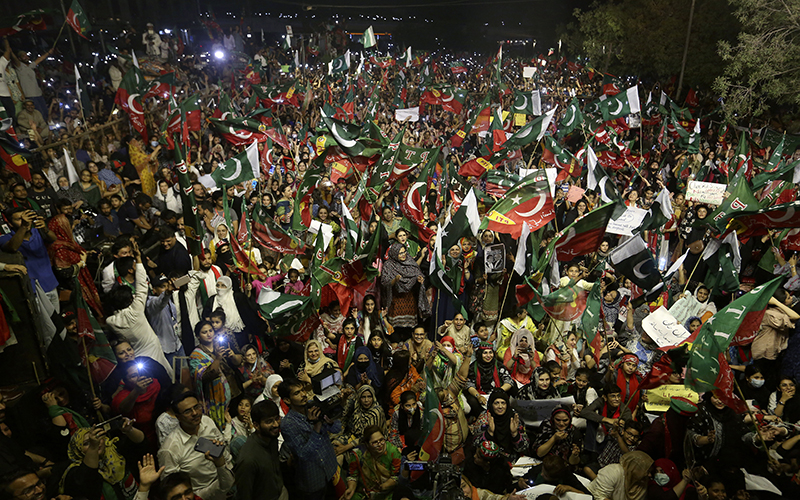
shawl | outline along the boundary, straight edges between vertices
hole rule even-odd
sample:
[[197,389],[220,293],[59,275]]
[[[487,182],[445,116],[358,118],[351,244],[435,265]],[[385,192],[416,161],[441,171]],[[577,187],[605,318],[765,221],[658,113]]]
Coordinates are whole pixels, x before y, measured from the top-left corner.
[[479,393],[484,394],[489,393],[492,389],[501,387],[501,383],[498,371],[496,358],[493,356],[492,360],[488,363],[484,361],[482,355],[485,350],[492,350],[491,344],[484,346],[480,346],[476,354],[476,360],[473,365],[471,370],[475,377],[475,386]]
[[[48,251],[53,267],[61,269],[68,268],[78,264],[86,251],[75,241],[70,222],[65,215],[61,214],[52,218],[48,224],[48,228],[55,234],[57,240],[50,244]],[[77,277],[80,285],[81,294],[92,309],[102,316],[103,310],[97,289],[90,272],[84,267],[78,271]]]
[[[110,439],[104,436],[105,448],[100,460],[98,472],[104,481],[102,488],[104,500],[118,498],[112,486],[124,482],[129,475],[126,470],[126,460],[119,452],[116,447],[117,438]],[[90,429],[82,428],[77,431],[70,440],[67,452],[70,464],[64,472],[59,483],[59,494],[65,494],[66,480],[70,470],[81,465],[85,456],[84,445]]]
[[623,472],[625,483],[626,500],[640,500],[645,497],[647,490],[647,481],[649,477],[649,471],[653,464],[653,459],[648,455],[641,451],[632,451],[622,456],[620,463],[623,468]]
[[640,381],[635,371],[627,381],[623,372],[622,364],[627,361],[635,361],[638,365],[639,359],[635,354],[626,354],[621,358],[617,367],[616,385],[622,390],[623,404],[627,405],[633,412],[638,405],[640,397],[640,393],[639,389]]
[[[362,373],[366,373],[367,377],[370,381],[372,386],[376,389],[380,389],[382,384],[382,377],[376,364],[373,358],[372,353],[368,347],[364,346],[360,346],[355,351],[354,360],[348,373],[348,379],[354,379],[359,382]],[[358,370],[357,359],[362,354],[366,355],[369,359],[368,365],[365,371]],[[351,385],[357,385],[351,383]]]
[[601,301],[602,308],[604,317],[609,326],[613,328],[619,317],[621,307],[620,306],[622,298],[622,294],[618,293],[616,299],[610,304],[606,302],[604,298]]
[[[377,399],[377,396],[373,387],[368,384],[364,384],[356,393],[353,399],[353,412],[349,420],[348,430],[355,438],[360,439],[365,429],[372,425],[376,425],[383,429],[385,428],[385,418],[383,410]],[[373,402],[371,406],[366,409],[361,405],[360,398],[366,392],[370,392],[373,397]]]
[[529,393],[533,395],[531,399],[541,400],[539,399],[553,399],[558,398],[558,393],[552,384],[552,379],[548,389],[541,389],[538,382],[541,375],[545,373],[549,375],[549,371],[545,368],[540,366],[534,369],[530,384],[528,384]]
[[520,353],[518,359],[515,359],[513,366],[510,371],[512,378],[523,385],[530,383],[533,369],[540,364],[539,352],[534,349],[534,335],[526,328],[519,328],[511,337],[509,348],[505,351],[504,362],[508,366],[508,361],[517,356],[518,345],[521,339],[526,337],[532,350],[533,359],[531,359],[531,354],[525,353]]
[[[400,261],[398,257],[400,250],[405,247],[399,243],[394,243],[389,249],[388,254],[389,258],[384,263],[381,275],[381,282],[384,288],[384,307],[389,308],[391,304],[394,293],[402,294],[411,292],[418,284],[417,277],[425,277],[418,264],[412,259],[407,257],[405,261]],[[419,312],[421,317],[426,318],[430,316],[431,312],[431,306],[427,299],[425,287],[419,286],[418,291],[417,303]],[[393,287],[391,283],[396,276],[401,277]]]
[[238,308],[234,299],[233,290],[233,284],[231,278],[227,276],[222,276],[217,279],[217,293],[215,296],[212,311],[221,307],[225,313],[226,318],[225,323],[226,328],[231,331],[237,333],[242,332],[245,328],[244,323],[239,313]]
[[[306,343],[304,350],[304,354],[305,366],[304,371],[310,378],[315,376],[322,372],[326,367],[334,365],[334,361],[323,355],[323,348],[320,342],[315,339],[309,339]],[[320,357],[316,362],[312,362],[308,357],[308,350],[311,345],[316,345],[318,348],[320,353]]]

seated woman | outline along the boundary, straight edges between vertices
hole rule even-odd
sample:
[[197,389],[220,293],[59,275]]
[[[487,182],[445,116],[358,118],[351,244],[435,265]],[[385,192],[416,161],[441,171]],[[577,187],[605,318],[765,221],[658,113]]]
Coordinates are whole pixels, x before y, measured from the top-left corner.
[[442,450],[448,453],[451,457],[453,464],[459,464],[463,462],[466,457],[464,449],[470,434],[470,427],[468,423],[463,409],[457,400],[458,393],[448,389],[439,391],[437,395],[441,404],[444,421],[444,437]]
[[199,344],[190,355],[189,364],[191,372],[196,384],[198,392],[202,394],[206,413],[220,429],[224,429],[226,425],[225,414],[232,398],[240,395],[232,393],[238,386],[230,383],[235,377],[234,368],[229,360],[234,354],[227,344],[221,344],[215,338],[214,329],[209,321],[200,321],[195,328],[196,336]]
[[384,430],[386,425],[384,412],[377,399],[375,391],[370,385],[365,384],[356,392],[355,397],[348,398],[342,419],[342,425],[343,429],[339,440],[341,447],[337,449],[337,453],[351,450],[357,447],[366,429],[371,426],[376,426]]
[[625,354],[617,361],[616,368],[612,371],[611,369],[606,375],[606,383],[616,384],[621,389],[623,402],[630,410],[635,418],[641,394],[639,387],[641,379],[637,373],[637,369],[640,359],[634,354]]
[[[426,361],[430,366],[433,377],[433,386],[437,390],[449,387],[454,380],[462,365],[465,358],[461,352],[456,349],[454,340],[450,336],[446,336],[434,344],[434,350],[433,355]],[[467,360],[471,355],[471,343],[466,348],[470,354],[466,358]]]
[[157,401],[160,389],[159,381],[149,376],[141,370],[136,362],[128,362],[123,364],[122,371],[125,375],[123,379],[124,385],[114,396],[111,407],[114,412],[129,418],[137,423],[137,427],[142,430],[151,447],[157,450],[159,445],[156,434],[156,416],[161,409],[157,407]]
[[242,385],[247,395],[253,398],[258,397],[263,391],[267,377],[274,374],[274,370],[263,358],[258,352],[257,348],[251,344],[247,344],[242,349],[243,363],[239,366],[239,370],[244,380]]
[[534,369],[540,365],[540,359],[539,354],[534,345],[534,338],[531,332],[525,328],[520,328],[512,335],[509,347],[505,352],[503,361],[504,365],[509,372],[516,387],[518,389],[530,383]]
[[694,489],[692,474],[688,469],[681,472],[671,460],[664,458],[656,459],[654,463],[653,479],[648,483],[647,496],[647,500],[673,500],[686,498],[685,494],[690,490]]
[[549,420],[543,421],[538,435],[531,448],[532,453],[539,459],[551,454],[559,456],[563,460],[573,466],[577,465],[580,461],[580,433],[572,426],[572,414],[566,407],[560,406],[553,410]]
[[389,429],[389,441],[401,451],[408,446],[415,446],[422,434],[422,414],[423,408],[422,403],[418,401],[415,393],[411,391],[404,391],[400,397],[400,404],[396,407],[391,419]]
[[653,458],[640,451],[633,451],[623,456],[619,464],[612,464],[600,470],[597,476],[588,487],[594,499],[623,500],[642,500],[647,498],[648,483],[650,476],[650,470],[653,464]]
[[577,333],[572,331],[567,334],[566,342],[557,342],[549,346],[545,353],[545,361],[557,361],[561,366],[561,372],[560,379],[567,381],[574,380],[576,370],[581,367],[581,357],[577,349],[578,341],[578,337]]
[[369,426],[364,431],[361,441],[362,446],[356,449],[349,457],[349,474],[347,478],[347,490],[343,498],[350,499],[392,499],[392,493],[398,482],[398,477],[400,473],[401,455],[399,450],[385,439],[385,434],[381,426]]
[[399,403],[401,394],[406,391],[411,391],[418,395],[425,387],[425,382],[411,362],[409,351],[404,350],[394,352],[392,359],[392,366],[386,375],[383,390],[383,406],[387,409],[389,417],[391,417],[395,408]]
[[492,441],[499,446],[501,455],[509,462],[514,462],[522,455],[528,452],[529,442],[527,433],[519,415],[510,406],[510,396],[502,390],[496,389],[490,395],[486,410],[472,427],[475,435],[474,446],[479,447],[483,441]]
[[558,392],[552,383],[552,378],[550,372],[544,367],[539,366],[535,369],[530,383],[520,389],[518,399],[528,400],[557,399],[559,396]]
[[466,390],[465,394],[467,401],[471,408],[470,415],[478,417],[485,407],[488,395],[495,389],[500,389],[507,393],[513,388],[512,380],[505,368],[496,361],[492,343],[481,342],[478,347],[476,359],[472,364],[469,371],[469,378],[466,383]]
[[300,367],[297,374],[297,378],[306,384],[307,390],[311,391],[312,378],[320,374],[327,368],[333,368],[338,370],[338,367],[333,360],[323,355],[321,345],[316,339],[309,339],[306,343],[304,353],[305,362]]
[[716,306],[710,297],[710,292],[708,288],[701,284],[696,289],[693,295],[688,289],[669,309],[670,314],[680,323],[682,324],[691,317],[699,317],[702,323],[717,312]]
[[439,335],[443,337],[447,336],[454,338],[455,346],[460,352],[463,352],[474,333],[469,325],[467,325],[466,319],[462,313],[456,313],[453,318],[453,320],[446,320],[443,325],[440,326],[438,330]]
[[371,385],[376,391],[381,389],[383,381],[383,371],[379,369],[372,358],[372,354],[369,348],[364,346],[359,346],[355,352],[355,360],[345,372],[344,379],[345,383],[351,386],[356,390],[365,384]]
[[380,329],[372,332],[367,343],[367,346],[371,353],[373,361],[381,372],[385,374],[391,366],[391,350],[385,336]]

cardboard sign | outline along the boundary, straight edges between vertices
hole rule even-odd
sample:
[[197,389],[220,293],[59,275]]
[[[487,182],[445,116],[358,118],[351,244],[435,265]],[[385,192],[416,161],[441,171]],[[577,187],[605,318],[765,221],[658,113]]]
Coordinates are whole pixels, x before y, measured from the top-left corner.
[[651,339],[660,347],[668,347],[677,345],[690,336],[690,332],[672,316],[663,305],[642,320],[642,327]]
[[687,188],[686,199],[692,201],[714,205],[719,205],[723,202],[727,188],[726,184],[711,183],[698,181],[689,181]]
[[574,399],[571,395],[570,397],[553,399],[539,400],[534,400],[530,401],[517,399],[515,403],[516,405],[516,410],[520,417],[526,425],[533,425],[544,420],[549,419],[554,409],[559,406],[564,405],[574,405]]
[[[541,484],[517,492],[516,494],[530,500],[535,500],[541,496],[555,495],[554,494],[556,486],[545,484]],[[587,494],[571,492],[566,492],[560,498],[567,500],[592,500],[592,496]]]
[[575,185],[570,186],[566,197],[567,201],[574,204],[581,200],[585,191],[585,190]]
[[503,243],[487,246],[484,252],[485,260],[485,273],[495,273],[502,272],[505,267],[505,247]]
[[408,118],[410,122],[418,122],[420,117],[419,116],[419,106],[416,107],[403,109],[397,109],[395,113],[395,120],[401,122]]
[[534,77],[535,72],[537,71],[537,67],[523,67],[523,78],[529,79]]
[[514,116],[515,123],[513,124],[516,126],[522,126],[526,125],[527,121],[527,115],[523,114],[515,113]]
[[627,207],[626,211],[616,220],[610,220],[607,226],[606,233],[628,236],[632,236],[633,235],[632,231],[638,228],[642,223],[647,211],[636,207]]
[[647,401],[644,406],[648,412],[665,412],[669,409],[671,397],[683,397],[690,400],[696,404],[699,400],[699,394],[688,388],[683,385],[675,384],[666,384],[646,391]]

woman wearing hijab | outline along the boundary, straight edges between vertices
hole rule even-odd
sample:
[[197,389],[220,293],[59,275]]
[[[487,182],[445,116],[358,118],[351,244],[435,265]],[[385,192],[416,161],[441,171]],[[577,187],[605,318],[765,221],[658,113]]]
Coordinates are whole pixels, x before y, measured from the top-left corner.
[[221,307],[225,314],[225,326],[227,330],[235,336],[238,345],[245,345],[251,343],[250,335],[248,333],[249,330],[237,303],[242,303],[242,300],[237,301],[232,279],[227,276],[222,276],[217,279],[216,284],[217,294],[209,300],[210,305],[209,314]]
[[372,354],[369,348],[365,346],[361,346],[356,349],[353,362],[348,369],[344,378],[346,383],[358,390],[363,384],[370,385],[377,390],[381,388],[383,381],[383,372],[378,368],[373,359]]
[[661,458],[654,461],[654,471],[652,479],[648,484],[647,497],[648,500],[684,500],[688,491],[694,488],[692,484],[692,476],[690,470],[684,470],[682,474],[678,469],[674,462],[665,458]]
[[671,397],[669,409],[652,423],[646,432],[642,435],[642,439],[637,449],[646,453],[651,456],[665,457],[680,465],[684,465],[685,456],[684,449],[685,437],[690,419],[698,410],[698,406],[693,402],[685,398],[677,397]]
[[540,365],[540,357],[538,352],[535,348],[533,335],[527,328],[520,328],[512,335],[509,348],[505,352],[504,361],[504,365],[509,372],[518,389],[530,383],[534,369]]
[[79,289],[84,299],[100,320],[103,316],[103,311],[98,292],[91,274],[86,266],[87,252],[75,241],[70,222],[65,215],[61,214],[52,218],[48,224],[48,228],[55,234],[56,240],[48,247],[48,253],[56,274],[74,293]]
[[389,427],[389,441],[399,449],[401,450],[409,446],[415,446],[422,435],[422,414],[423,408],[422,403],[418,401],[415,393],[411,391],[404,391],[400,397],[400,404],[396,407],[391,419]]
[[300,344],[285,338],[278,338],[276,341],[276,347],[271,349],[267,359],[269,363],[277,373],[283,377],[295,377],[298,370],[304,361],[304,349]]
[[650,471],[653,464],[653,459],[641,451],[632,451],[622,457],[619,464],[611,464],[601,469],[596,477],[588,487],[595,500],[642,500],[646,498]]
[[424,275],[416,262],[409,257],[407,249],[401,243],[395,243],[389,248],[388,257],[384,264],[381,275],[381,282],[384,288],[382,298],[388,313],[388,319],[396,331],[401,329],[409,332],[418,322],[418,316],[424,319],[429,317],[431,313],[431,307],[426,295],[426,290],[422,285],[424,281]]
[[669,308],[669,312],[679,323],[683,323],[691,317],[699,317],[703,322],[717,312],[716,305],[711,301],[709,289],[701,284],[696,289],[694,293],[687,291]]
[[571,465],[577,465],[580,461],[580,434],[572,424],[572,414],[566,407],[560,406],[553,410],[549,419],[542,422],[539,434],[531,447],[535,457],[541,459],[548,455],[556,455]]
[[326,356],[324,357],[321,343],[314,339],[310,339],[305,343],[304,354],[304,363],[298,371],[297,378],[306,384],[310,392],[312,378],[320,374],[327,368],[332,368],[338,370],[336,362]]
[[530,383],[521,388],[519,392],[519,399],[528,400],[555,399],[559,397],[558,390],[553,386],[551,374],[546,368],[541,366],[534,369]]
[[492,441],[500,447],[500,454],[508,461],[513,463],[523,454],[528,453],[529,441],[524,425],[518,414],[511,408],[509,395],[501,390],[495,389],[491,394],[487,403],[487,409],[476,422],[473,426],[475,435],[474,446],[479,447],[483,441]]
[[641,394],[639,387],[641,383],[641,379],[637,373],[637,369],[639,362],[639,358],[634,354],[625,354],[620,358],[614,371],[610,371],[609,374],[614,374],[613,382],[622,390],[622,402],[635,414]]
[[465,395],[472,410],[471,415],[478,416],[486,404],[488,395],[495,389],[500,389],[507,393],[512,389],[513,385],[512,379],[505,368],[497,362],[492,344],[487,342],[481,342],[478,347],[475,360],[471,365],[469,371],[469,378],[466,383],[466,390]]
[[706,392],[697,412],[692,418],[687,433],[694,447],[694,453],[698,463],[706,463],[707,460],[715,458],[719,459],[736,458],[742,444],[741,438],[745,431],[741,417],[731,408],[727,406],[711,392]]
[[374,388],[368,384],[364,384],[356,391],[355,396],[348,399],[346,407],[342,416],[342,424],[343,428],[342,435],[343,440],[351,445],[351,449],[355,447],[361,439],[366,428],[372,426],[377,426],[381,429],[385,429],[386,425],[385,415],[383,409],[377,400],[377,396]]
[[411,391],[418,395],[425,386],[422,378],[417,370],[410,361],[410,356],[409,351],[405,350],[395,351],[392,357],[392,366],[387,373],[385,378],[383,395],[384,397],[384,407],[387,408],[389,417],[391,417],[397,404],[399,404],[401,394],[406,391]]

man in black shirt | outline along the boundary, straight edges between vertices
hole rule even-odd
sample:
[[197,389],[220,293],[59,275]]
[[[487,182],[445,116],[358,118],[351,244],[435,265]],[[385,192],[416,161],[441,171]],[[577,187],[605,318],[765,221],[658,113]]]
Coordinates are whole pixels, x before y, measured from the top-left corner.
[[239,452],[234,470],[237,488],[236,500],[288,500],[288,492],[284,486],[280,466],[278,439],[280,432],[280,418],[279,409],[273,401],[268,399],[253,406],[251,413],[252,422],[255,427],[255,432],[249,436]]
[[50,185],[43,173],[39,171],[35,171],[31,173],[31,188],[27,196],[38,204],[40,209],[44,211],[43,215],[47,218],[54,216],[54,201],[56,198],[55,192]]

